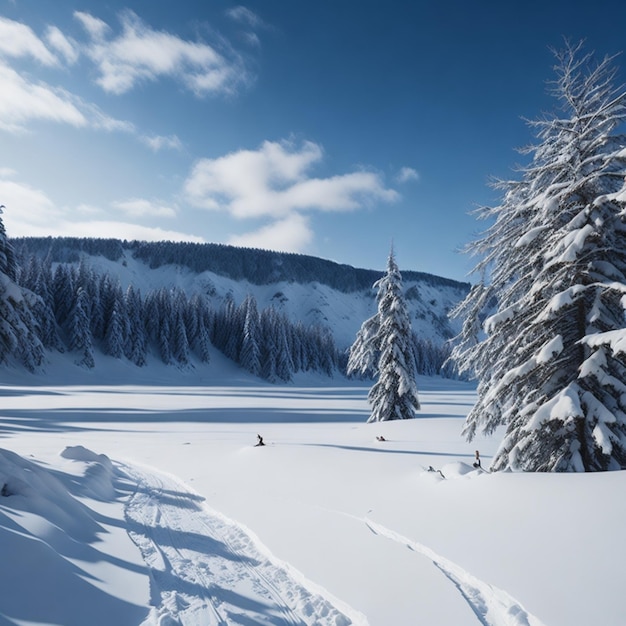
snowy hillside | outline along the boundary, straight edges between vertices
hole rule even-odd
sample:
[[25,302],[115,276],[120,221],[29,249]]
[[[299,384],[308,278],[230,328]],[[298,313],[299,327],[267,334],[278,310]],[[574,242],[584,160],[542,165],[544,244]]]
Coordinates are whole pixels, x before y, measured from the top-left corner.
[[[145,294],[163,287],[179,287],[190,295],[197,292],[206,295],[216,308],[229,293],[238,305],[250,293],[256,298],[259,310],[271,305],[283,312],[293,321],[302,321],[305,325],[320,324],[331,329],[338,348],[342,350],[351,345],[362,322],[376,312],[375,292],[370,286],[385,273],[350,268],[319,259],[304,257],[314,269],[306,272],[302,270],[303,260],[292,268],[283,260],[296,256],[220,246],[220,250],[225,249],[237,259],[242,256],[251,255],[246,264],[255,267],[255,256],[271,254],[275,265],[280,265],[280,271],[268,271],[261,281],[252,281],[244,275],[256,276],[254,270],[241,269],[234,273],[239,279],[230,277],[223,261],[214,262],[219,271],[196,271],[189,268],[190,263],[167,263],[140,260],[126,242],[116,242],[115,253],[107,255],[89,253],[82,250],[85,240],[63,240],[64,246],[56,255],[65,259],[74,259],[74,265],[81,259],[100,274],[105,273],[118,278],[124,291],[130,284]],[[458,333],[458,327],[447,318],[448,311],[466,295],[469,288],[467,284],[415,272],[402,271],[406,298],[411,314],[412,326],[419,338],[440,344]],[[50,246],[49,239],[17,239],[12,243],[21,254],[33,252],[44,255]],[[328,283],[338,282],[337,276],[345,273],[350,275],[350,289],[340,289]],[[367,278],[353,279],[353,273],[360,273]],[[175,249],[184,244],[167,244]],[[281,280],[271,280],[271,276],[281,276]]]
[[[231,294],[238,305],[249,294],[255,295],[260,310],[271,305],[286,313],[293,321],[302,321],[305,325],[320,324],[331,328],[338,348],[346,348],[353,342],[362,322],[376,312],[375,290],[370,289],[349,293],[345,293],[318,282],[305,284],[283,281],[266,285],[256,285],[247,281],[238,281],[207,271],[198,274],[184,268],[169,265],[152,270],[142,262],[126,257],[122,263],[109,261],[100,257],[93,257],[88,260],[91,265],[118,277],[123,287],[132,284],[139,287],[145,292],[174,284],[189,293],[199,292],[207,295],[215,306],[221,303],[227,295]],[[464,294],[461,288],[433,286],[405,280],[404,284],[411,313],[412,328],[420,337],[439,343],[453,336],[455,328],[447,318],[448,312]]]

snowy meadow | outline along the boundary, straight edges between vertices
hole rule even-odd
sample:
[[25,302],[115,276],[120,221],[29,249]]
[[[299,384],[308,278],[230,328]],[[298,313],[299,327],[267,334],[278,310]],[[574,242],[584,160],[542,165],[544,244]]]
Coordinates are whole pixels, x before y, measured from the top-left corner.
[[[209,376],[154,365],[145,371],[103,360],[95,371],[69,375],[61,365],[42,378],[7,370],[2,387],[0,474],[0,548],[4,557],[0,577],[0,625],[61,624],[65,626],[261,624],[492,626],[619,626],[626,623],[623,593],[626,544],[621,529],[625,514],[626,472],[578,474],[490,473],[472,468],[476,447],[487,467],[500,439],[479,440],[469,445],[459,433],[476,396],[471,384],[437,378],[418,379],[422,408],[417,419],[368,425],[367,385],[342,379],[300,378],[288,386],[260,384],[217,355]],[[267,445],[254,447],[259,433]]]

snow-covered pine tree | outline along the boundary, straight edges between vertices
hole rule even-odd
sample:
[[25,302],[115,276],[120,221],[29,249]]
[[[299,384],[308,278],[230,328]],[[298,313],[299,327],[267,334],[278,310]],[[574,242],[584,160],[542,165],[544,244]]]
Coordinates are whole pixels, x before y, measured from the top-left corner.
[[[473,372],[478,380],[478,401],[468,416],[463,432],[471,439],[479,431],[490,434],[501,425],[507,429],[491,468],[533,471],[590,471],[626,468],[626,360],[607,346],[588,339],[605,331],[624,328],[626,295],[626,231],[624,182],[626,174],[626,138],[619,132],[626,121],[626,91],[614,88],[615,70],[610,57],[597,62],[579,46],[566,45],[562,52],[557,52],[556,78],[552,90],[561,105],[557,114],[530,123],[539,141],[527,151],[533,158],[522,170],[522,180],[497,182],[496,187],[505,192],[500,206],[480,209],[478,216],[494,220],[483,236],[467,248],[481,257],[475,271],[489,279],[488,293],[496,299],[496,311],[484,321],[485,338],[478,343],[464,341],[453,354],[460,370]],[[474,318],[486,309],[485,290],[472,290],[462,308]],[[471,331],[475,327],[469,319],[465,327]]]
[[113,303],[107,323],[103,343],[103,351],[109,355],[119,359],[124,355],[124,348],[127,338],[124,332],[124,317],[125,313],[122,300],[115,299]]
[[242,305],[244,316],[244,323],[239,362],[242,367],[253,374],[259,376],[261,372],[261,352],[260,343],[261,339],[260,320],[256,299],[250,293],[243,302]]
[[87,293],[81,286],[77,291],[76,296],[73,300],[74,304],[68,315],[66,323],[69,345],[69,349],[80,353],[79,358],[76,359],[75,363],[90,369],[95,367],[93,348],[93,343],[88,312],[89,306]]
[[[0,362],[7,362],[13,359],[24,366],[29,370],[33,371],[42,364],[44,357],[44,349],[38,335],[38,329],[35,317],[32,312],[33,307],[42,301],[32,291],[18,286],[16,282],[18,275],[18,267],[15,252],[7,237],[3,222],[0,217]],[[2,215],[3,205],[0,209]]]
[[[4,224],[2,219],[0,219],[0,273],[6,275],[11,281],[16,282],[17,280],[18,269],[16,257],[13,247],[8,240]],[[3,204],[0,207],[0,214],[4,213],[1,209],[5,208]]]
[[350,348],[347,367],[347,372],[348,376],[358,376],[362,377],[375,375],[377,371],[379,352],[379,347],[378,343],[380,327],[380,322],[378,312],[363,322],[358,332],[354,342]]
[[388,258],[386,274],[373,284],[377,291],[378,310],[376,315],[363,324],[350,351],[349,371],[363,372],[370,366],[372,357],[377,354],[376,370],[378,379],[369,392],[368,399],[372,409],[368,422],[415,418],[415,413],[420,407],[416,381],[416,368],[414,346],[410,319],[402,287],[402,279],[392,248]]
[[172,357],[181,365],[189,365],[190,349],[189,341],[187,336],[184,315],[184,311],[187,305],[187,300],[184,291],[180,290],[176,290],[172,295],[172,324],[171,329],[172,333],[171,342],[171,349]]
[[62,329],[65,325],[74,303],[74,298],[75,292],[72,273],[69,267],[63,264],[59,264],[56,268],[54,275],[52,286],[52,291],[55,317],[58,324]]
[[189,305],[195,312],[197,326],[197,330],[193,342],[193,348],[202,363],[206,363],[210,362],[210,353],[211,345],[210,336],[212,324],[212,314],[205,297],[198,294],[194,294],[189,301]]
[[128,315],[129,330],[125,345],[125,354],[128,359],[136,365],[140,367],[146,365],[147,359],[147,339],[144,321],[144,309],[140,291],[129,285],[124,296],[125,305]]

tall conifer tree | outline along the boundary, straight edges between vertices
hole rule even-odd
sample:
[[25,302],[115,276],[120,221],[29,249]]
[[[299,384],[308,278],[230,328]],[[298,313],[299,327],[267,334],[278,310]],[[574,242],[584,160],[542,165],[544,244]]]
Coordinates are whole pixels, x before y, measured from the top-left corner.
[[365,372],[375,360],[378,379],[369,392],[368,399],[372,408],[369,422],[383,421],[413,418],[420,406],[416,382],[416,367],[413,337],[408,310],[402,288],[402,278],[392,250],[389,255],[386,274],[373,285],[378,291],[377,295],[378,307],[376,315],[364,322],[350,351],[349,372]]
[[[626,468],[626,361],[607,347],[589,340],[598,333],[624,328],[626,296],[626,137],[619,132],[626,122],[626,91],[614,87],[615,70],[609,57],[597,62],[579,46],[568,45],[557,54],[556,77],[551,88],[560,105],[556,114],[531,122],[538,142],[527,150],[533,159],[522,170],[522,180],[502,181],[495,185],[504,192],[500,206],[481,208],[479,217],[494,220],[483,236],[468,247],[482,257],[475,270],[488,281],[485,287],[473,290],[459,309],[469,315],[464,326],[467,334],[453,351],[459,370],[473,372],[478,380],[478,400],[467,419],[464,431],[470,440],[478,431],[490,434],[503,425],[507,431],[492,464],[493,470],[510,468],[531,471],[589,471]],[[484,323],[485,337],[477,343],[473,339],[476,318],[492,306],[496,306]]]

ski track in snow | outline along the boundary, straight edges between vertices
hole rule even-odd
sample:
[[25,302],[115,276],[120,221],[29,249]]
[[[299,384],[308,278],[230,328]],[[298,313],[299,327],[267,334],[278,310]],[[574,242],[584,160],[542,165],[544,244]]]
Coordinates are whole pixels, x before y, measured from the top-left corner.
[[408,548],[428,558],[459,590],[483,626],[544,626],[543,622],[524,609],[522,605],[506,592],[491,585],[479,579],[451,561],[441,556],[426,546],[403,536],[388,528],[367,518],[361,518],[373,533],[404,545]]
[[203,504],[204,499],[173,477],[134,465],[115,463],[118,475],[137,486],[127,502],[125,513],[131,539],[138,547],[149,570],[151,612],[141,626],[212,626],[265,624],[275,626],[347,626],[351,624],[367,626],[365,617],[345,606],[339,610],[332,601],[324,597],[288,566],[272,558],[264,547],[239,525]]

